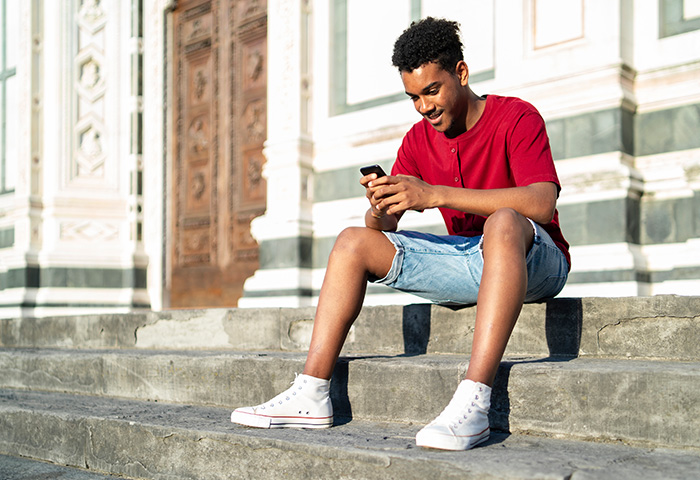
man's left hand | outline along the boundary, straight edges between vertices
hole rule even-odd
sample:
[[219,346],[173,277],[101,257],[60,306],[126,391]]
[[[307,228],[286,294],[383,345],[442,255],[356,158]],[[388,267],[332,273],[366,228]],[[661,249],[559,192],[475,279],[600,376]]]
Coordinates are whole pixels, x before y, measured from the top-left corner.
[[421,212],[426,209],[434,207],[434,187],[431,185],[415,177],[403,175],[381,177],[371,182],[369,188],[374,199],[378,202],[376,207],[380,210],[390,214],[402,213],[408,210],[415,210]]

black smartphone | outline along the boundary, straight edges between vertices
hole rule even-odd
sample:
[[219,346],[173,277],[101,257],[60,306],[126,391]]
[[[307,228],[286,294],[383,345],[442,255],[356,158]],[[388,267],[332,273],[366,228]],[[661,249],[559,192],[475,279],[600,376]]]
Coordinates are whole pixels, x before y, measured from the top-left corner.
[[386,174],[380,165],[376,164],[374,165],[366,166],[360,168],[360,171],[364,177],[372,173],[376,174],[378,179],[379,178],[385,176],[386,176]]

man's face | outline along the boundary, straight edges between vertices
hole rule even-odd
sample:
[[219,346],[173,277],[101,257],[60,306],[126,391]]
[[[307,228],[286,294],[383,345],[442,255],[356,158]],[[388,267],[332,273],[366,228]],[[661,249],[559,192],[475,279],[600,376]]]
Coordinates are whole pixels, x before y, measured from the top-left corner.
[[438,64],[430,62],[410,72],[401,72],[401,76],[405,89],[406,94],[411,98],[417,111],[438,131],[452,137],[466,131],[466,119],[468,108],[468,97],[465,89],[463,88],[466,84],[466,76],[461,75],[459,67],[454,74],[446,71]]

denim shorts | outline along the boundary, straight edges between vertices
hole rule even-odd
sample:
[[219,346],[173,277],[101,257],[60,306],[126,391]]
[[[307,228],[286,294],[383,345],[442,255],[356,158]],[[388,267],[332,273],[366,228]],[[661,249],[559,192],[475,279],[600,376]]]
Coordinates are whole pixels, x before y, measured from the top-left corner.
[[[427,299],[437,304],[450,305],[475,304],[483,270],[482,236],[470,237],[439,235],[410,231],[383,232],[397,249],[390,270],[385,277],[374,282]],[[534,230],[533,244],[526,257],[528,281],[525,301],[530,302],[557,295],[562,289],[568,277],[568,264],[564,255],[544,230],[534,222],[530,220]]]

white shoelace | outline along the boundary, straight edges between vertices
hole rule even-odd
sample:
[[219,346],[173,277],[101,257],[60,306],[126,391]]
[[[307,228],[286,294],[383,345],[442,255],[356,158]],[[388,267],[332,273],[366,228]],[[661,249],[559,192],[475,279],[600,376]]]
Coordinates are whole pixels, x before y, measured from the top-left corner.
[[299,385],[295,390],[294,387],[296,384],[299,374],[295,372],[295,379],[291,383],[292,387],[291,387],[274,397],[270,400],[260,405],[257,407],[263,410],[267,407],[268,408],[273,408],[277,405],[282,405],[285,401],[289,401],[293,397],[297,395],[297,390],[302,390],[302,385]]
[[476,406],[474,400],[479,398],[477,393],[475,398],[473,390],[469,398],[465,403],[464,399],[465,395],[462,395],[458,386],[458,390],[445,408],[436,419],[431,422],[431,425],[436,424],[444,424],[449,425],[452,429],[456,429],[460,423],[467,419],[468,415],[472,413],[472,407]]

